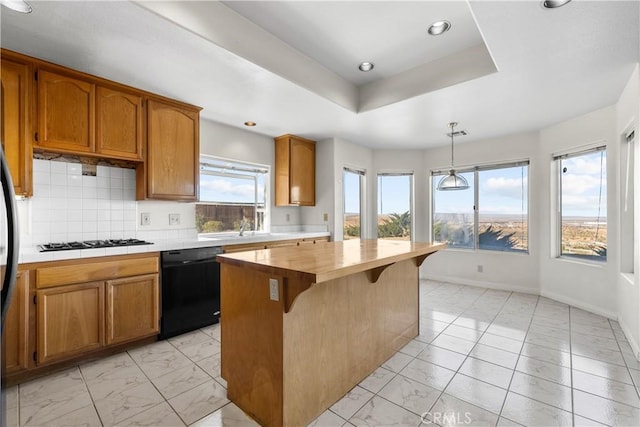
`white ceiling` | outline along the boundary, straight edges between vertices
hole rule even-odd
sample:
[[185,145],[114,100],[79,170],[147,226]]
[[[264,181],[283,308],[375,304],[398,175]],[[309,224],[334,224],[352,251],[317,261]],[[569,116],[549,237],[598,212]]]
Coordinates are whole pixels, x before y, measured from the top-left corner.
[[[334,2],[318,1],[229,1],[223,3],[288,44],[326,67],[356,86],[383,78],[388,78],[401,72],[465,49],[484,42],[476,25],[468,4],[462,1],[422,1],[367,2],[351,1]],[[436,37],[427,35],[427,29],[431,23],[445,18],[454,25],[446,35]],[[358,70],[358,64],[366,61],[375,63],[375,68],[370,72],[364,73]]]
[[[447,123],[455,120],[471,134],[455,140],[460,143],[537,129],[615,103],[640,55],[639,1],[574,1],[561,9],[544,10],[538,1],[407,2],[294,2],[269,2],[259,5],[231,4],[232,9],[218,2],[77,2],[31,1],[35,12],[26,16],[1,8],[1,46],[204,107],[201,117],[240,127],[248,119],[259,124],[250,130],[270,136],[291,133],[318,140],[335,137],[376,148],[419,149],[447,144]],[[438,10],[460,12],[463,25],[451,18],[453,31],[432,39],[423,35],[430,21],[448,17],[436,15]],[[363,58],[358,58],[358,44],[363,44],[363,55],[373,56],[377,72],[369,83],[351,71]],[[484,40],[480,45],[469,42],[480,33]],[[368,29],[355,31],[363,23]]]

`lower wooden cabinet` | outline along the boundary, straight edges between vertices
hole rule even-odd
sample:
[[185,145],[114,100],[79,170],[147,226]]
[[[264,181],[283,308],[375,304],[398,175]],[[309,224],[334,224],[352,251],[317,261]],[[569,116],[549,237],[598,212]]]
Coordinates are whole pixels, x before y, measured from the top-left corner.
[[38,339],[37,340],[37,360],[39,364],[66,359],[82,353],[98,349],[104,346],[104,282],[94,282],[84,284],[61,286],[38,290],[36,294]]
[[4,333],[2,339],[2,375],[28,369],[28,351],[29,297],[29,275],[28,271],[18,271],[15,287],[9,308],[4,321]]
[[106,281],[106,320],[107,324],[106,337],[107,345],[125,342],[159,333],[159,287],[157,274],[147,275]]

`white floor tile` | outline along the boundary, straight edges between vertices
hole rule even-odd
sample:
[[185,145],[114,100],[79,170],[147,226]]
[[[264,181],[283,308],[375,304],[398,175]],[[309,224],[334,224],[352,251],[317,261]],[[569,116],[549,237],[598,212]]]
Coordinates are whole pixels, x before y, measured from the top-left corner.
[[513,370],[475,358],[470,357],[466,359],[459,372],[470,377],[489,383],[502,388],[507,389],[511,380],[513,374]]
[[453,396],[444,393],[438,400],[425,418],[434,422],[442,426],[494,426],[498,419],[497,415],[474,405],[468,403]]
[[549,405],[528,398],[515,393],[509,392],[506,399],[501,415],[520,424],[527,426],[544,426],[548,427],[555,426],[562,427],[571,426],[573,422],[571,413]]
[[441,367],[419,359],[415,359],[400,372],[401,375],[419,382],[442,391],[449,382],[455,373],[454,371]]
[[378,394],[380,396],[418,415],[422,415],[425,412],[432,406],[441,394],[441,391],[423,384],[411,379],[399,375],[389,382]]
[[506,390],[461,374],[456,374],[445,390],[446,393],[460,399],[494,413],[499,414],[507,392]]
[[634,407],[602,398],[598,396],[578,390],[574,390],[574,412],[579,415],[611,426],[636,426],[640,425],[640,410]]
[[356,426],[417,426],[420,422],[420,417],[413,413],[380,397],[375,396],[364,405],[353,417],[349,419],[350,423]]
[[374,394],[358,386],[356,386],[340,400],[330,407],[330,410],[345,419],[349,419],[372,398]]
[[509,390],[510,391],[570,412],[572,411],[572,403],[571,388],[549,381],[522,373],[515,371]]
[[397,375],[396,373],[386,369],[382,367],[379,367],[359,384],[361,387],[373,393],[378,393],[391,379]]
[[604,398],[640,408],[640,400],[636,388],[632,385],[610,380],[605,378],[578,371],[573,371],[573,388],[594,394]]
[[477,344],[469,354],[469,356],[490,362],[510,369],[514,369],[518,361],[518,354],[510,352],[493,347],[481,344]]
[[466,356],[462,354],[458,353],[442,348],[431,345],[428,345],[421,353],[417,355],[417,358],[455,371],[458,370],[464,361]]

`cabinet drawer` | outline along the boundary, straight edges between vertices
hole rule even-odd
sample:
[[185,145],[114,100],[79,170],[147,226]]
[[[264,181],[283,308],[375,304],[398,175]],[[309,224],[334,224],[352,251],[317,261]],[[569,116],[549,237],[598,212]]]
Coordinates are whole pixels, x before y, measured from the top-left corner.
[[36,269],[36,288],[45,288],[63,285],[113,279],[130,276],[134,276],[146,274],[158,273],[159,269],[158,256],[153,257],[108,261],[95,262],[78,264],[73,263],[69,264]]

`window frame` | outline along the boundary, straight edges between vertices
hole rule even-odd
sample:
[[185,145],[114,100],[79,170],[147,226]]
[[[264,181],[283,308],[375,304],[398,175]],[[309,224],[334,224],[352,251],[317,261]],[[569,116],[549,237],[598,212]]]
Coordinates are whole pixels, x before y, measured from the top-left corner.
[[[608,182],[609,172],[607,167],[608,157],[607,146],[605,141],[600,141],[596,143],[578,147],[560,152],[552,154],[552,161],[555,165],[556,193],[555,197],[556,201],[555,218],[556,223],[555,232],[555,259],[571,262],[584,263],[596,266],[606,266],[609,260],[607,255],[604,260],[594,259],[578,256],[573,256],[569,254],[564,255],[562,249],[563,234],[562,229],[563,220],[562,207],[562,164],[561,160],[578,157],[591,153],[604,152],[606,156],[604,162],[606,173],[606,191],[608,192]],[[609,218],[608,205],[608,193],[606,197],[605,209],[607,220],[607,248],[608,246],[608,231]]]
[[[271,165],[261,164],[211,155],[201,154],[199,160],[199,175],[205,174],[205,175],[221,177],[228,177],[253,181],[254,187],[254,225],[258,223],[259,207],[262,203],[259,202],[259,197],[260,189],[258,183],[258,174],[264,174],[264,199],[263,230],[251,230],[256,233],[270,233],[270,227],[271,206],[270,199]],[[204,170],[208,166],[214,169],[226,169],[220,164],[229,163],[233,165],[230,170],[234,171],[245,172],[245,174],[232,172],[225,173],[214,170]],[[202,200],[203,191],[199,191],[200,199],[194,204],[199,205],[211,205],[223,203],[234,203],[208,200]],[[198,233],[198,234],[215,235],[223,235],[235,232],[226,230],[228,231]],[[202,183],[200,178],[198,186]],[[254,173],[253,177],[250,173]]]
[[344,240],[345,235],[344,231],[345,227],[344,221],[345,217],[346,200],[345,181],[345,176],[346,172],[355,174],[359,176],[359,213],[360,221],[359,219],[360,229],[359,236],[356,238],[362,239],[365,228],[365,218],[366,216],[364,211],[365,201],[364,196],[365,188],[366,169],[348,166],[343,166],[342,175],[342,239]]
[[[531,193],[529,183],[530,169],[531,163],[530,159],[522,159],[517,160],[494,163],[479,164],[475,166],[471,166],[456,168],[456,173],[473,173],[473,191],[474,195],[473,216],[474,220],[473,225],[473,230],[474,240],[472,248],[458,247],[450,248],[453,250],[508,254],[525,255],[530,255],[530,201]],[[480,191],[479,172],[491,170],[497,170],[518,167],[520,166],[527,166],[527,191],[526,196],[527,208],[526,215],[527,221],[526,228],[527,246],[526,250],[508,250],[502,251],[483,248],[479,248],[479,226],[481,201],[479,199]],[[438,190],[434,188],[435,177],[440,177],[447,174],[451,168],[444,169],[435,169],[430,171],[431,205],[431,225],[429,233],[431,241],[434,241],[435,207],[436,199],[435,194]]]
[[379,197],[380,193],[380,177],[387,176],[410,176],[409,201],[409,212],[411,221],[410,238],[411,242],[415,241],[415,207],[414,203],[415,197],[414,193],[415,185],[415,171],[411,170],[409,171],[382,171],[377,173],[376,178],[376,229],[376,238],[379,238],[377,226],[378,216],[382,213],[378,211],[380,203]]

